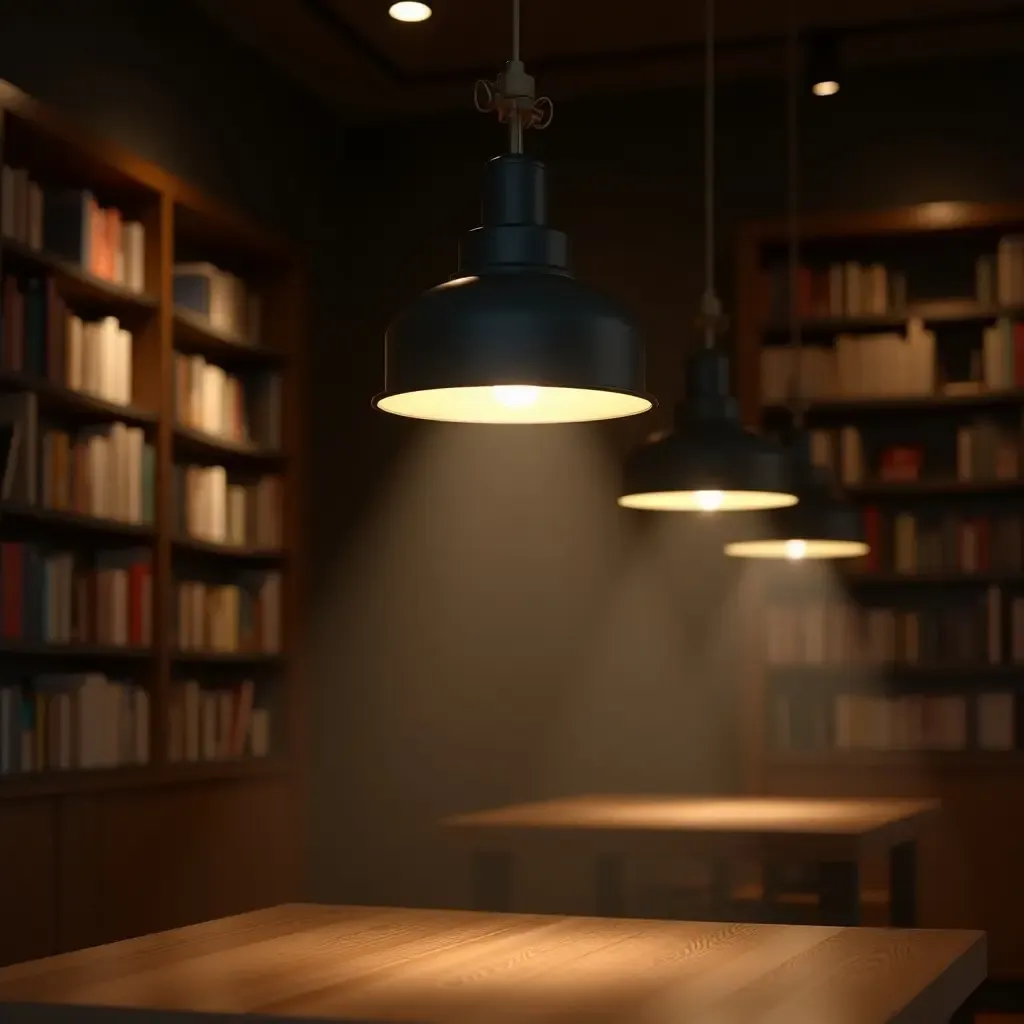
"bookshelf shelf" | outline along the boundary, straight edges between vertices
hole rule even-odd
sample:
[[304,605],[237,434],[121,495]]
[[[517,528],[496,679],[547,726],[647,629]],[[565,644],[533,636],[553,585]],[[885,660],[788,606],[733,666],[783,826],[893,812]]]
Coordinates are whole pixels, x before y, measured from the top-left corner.
[[182,664],[236,666],[243,667],[275,666],[281,664],[284,659],[284,655],[280,653],[256,652],[232,652],[176,650],[172,652],[171,657],[174,662]]
[[1024,664],[990,664],[986,663],[968,664],[949,662],[933,664],[893,663],[875,665],[867,664],[836,664],[816,663],[768,664],[765,669],[772,677],[790,682],[817,681],[832,683],[895,680],[921,684],[943,680],[987,679],[1024,681]]
[[174,342],[176,348],[183,352],[205,356],[216,362],[228,365],[274,365],[287,361],[287,353],[264,345],[254,345],[212,327],[199,316],[188,310],[175,309],[173,315]]
[[1021,573],[1010,571],[987,571],[971,573],[961,572],[939,573],[887,573],[845,572],[842,577],[844,585],[851,588],[870,587],[961,587],[984,586],[1015,583],[1021,580]]
[[186,537],[173,540],[174,549],[182,554],[204,556],[216,559],[236,560],[242,562],[269,563],[277,563],[286,558],[286,553],[279,549],[270,549],[246,546],[235,546],[204,541]]
[[155,295],[137,292],[94,275],[69,262],[9,238],[3,238],[2,249],[5,266],[32,273],[49,274],[57,278],[62,293],[67,299],[83,303],[92,308],[128,316],[153,313],[159,306],[159,300]]
[[[1024,390],[1015,389],[1004,391],[980,391],[976,394],[952,395],[941,394],[897,396],[880,398],[855,398],[810,402],[803,411],[809,418],[836,419],[872,416],[887,412],[902,412],[953,413],[998,407],[1013,407],[1024,404]],[[773,421],[780,418],[789,419],[791,411],[785,404],[774,403],[763,407],[762,414],[767,420]]]
[[291,770],[290,763],[281,758],[243,758],[234,760],[168,763],[158,766],[121,767],[110,769],[72,769],[20,774],[0,775],[0,800],[32,798],[78,793],[91,793],[186,784],[194,784],[225,780],[242,780],[286,776]]
[[254,446],[222,439],[195,429],[175,424],[174,431],[174,438],[177,449],[183,457],[191,456],[209,460],[223,460],[230,461],[234,464],[264,465],[277,466],[287,459],[283,451],[264,449]]
[[129,541],[145,542],[152,541],[155,535],[155,529],[152,525],[127,523],[118,520],[101,518],[76,512],[52,509],[41,506],[31,506],[4,501],[0,506],[0,524],[25,526],[30,525],[40,528],[56,528],[64,532],[83,533]]
[[1001,480],[982,480],[978,481],[949,479],[902,481],[870,481],[848,486],[844,489],[851,497],[878,499],[892,498],[957,496],[1014,494],[1024,491],[1024,479],[1016,478]]
[[938,769],[944,772],[956,772],[965,768],[998,772],[1009,771],[1024,771],[1024,758],[1019,751],[976,750],[950,751],[865,750],[861,751],[846,751],[770,752],[768,759],[772,766],[783,769],[826,770],[838,773],[866,769],[888,772],[896,770],[916,771],[926,774]]
[[14,371],[0,370],[0,391],[14,391],[35,392],[44,410],[61,413],[85,422],[120,421],[132,426],[153,427],[158,423],[158,417],[155,413],[130,405],[120,405],[86,393],[75,391],[45,379]]
[[[1024,306],[996,306],[984,305],[968,298],[963,299],[955,298],[909,304],[902,312],[877,316],[811,317],[801,320],[801,329],[811,335],[864,332],[901,328],[910,319],[920,319],[926,324],[959,323],[983,323],[992,322],[1002,317],[1016,318],[1024,315]],[[785,336],[791,330],[787,321],[775,321],[764,325],[765,335]]]
[[0,640],[0,656],[13,659],[28,659],[42,661],[71,661],[85,663],[111,662],[118,661],[136,662],[156,659],[156,650],[148,647],[43,644],[37,643]]

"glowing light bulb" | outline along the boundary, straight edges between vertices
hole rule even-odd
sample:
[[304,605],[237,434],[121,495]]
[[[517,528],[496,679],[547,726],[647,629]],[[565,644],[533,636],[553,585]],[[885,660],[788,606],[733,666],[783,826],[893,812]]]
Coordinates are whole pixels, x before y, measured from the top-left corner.
[[432,13],[431,8],[428,4],[411,0],[402,0],[393,3],[389,9],[390,16],[395,20],[410,23],[422,22],[430,18]]
[[511,409],[522,409],[530,407],[537,401],[539,394],[539,388],[528,385],[494,385],[492,391],[494,397],[501,405]]
[[812,84],[812,91],[816,96],[825,97],[834,95],[839,92],[840,86],[836,80],[824,80]]
[[799,560],[804,558],[807,552],[807,545],[806,541],[797,539],[793,539],[785,541],[785,554],[787,559],[794,560]]
[[695,496],[696,502],[699,508],[703,511],[715,511],[721,508],[724,498],[723,491],[712,490],[710,491],[698,491]]

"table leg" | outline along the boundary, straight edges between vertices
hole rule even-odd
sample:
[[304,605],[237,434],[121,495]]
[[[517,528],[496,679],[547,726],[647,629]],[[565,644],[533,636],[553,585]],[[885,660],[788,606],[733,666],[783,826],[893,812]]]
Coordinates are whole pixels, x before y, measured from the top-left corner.
[[711,864],[710,895],[710,913],[712,920],[725,921],[732,919],[732,875],[730,863],[724,859],[716,858]]
[[889,852],[890,924],[894,927],[914,927],[916,923],[916,895],[917,881],[916,858],[916,842],[908,841],[894,846]]
[[777,923],[780,918],[778,897],[782,889],[782,865],[775,861],[764,861],[761,866],[762,890],[760,913],[760,921],[767,923]]
[[603,855],[597,859],[595,886],[595,903],[596,913],[602,917],[624,917],[625,896],[624,871],[621,857],[614,855]]
[[860,924],[859,866],[857,862],[826,862],[818,864],[819,911],[822,924],[836,926],[856,926]]
[[481,851],[473,854],[472,871],[472,890],[471,897],[473,909],[494,912],[507,912],[511,910],[512,900],[512,859],[508,852]]

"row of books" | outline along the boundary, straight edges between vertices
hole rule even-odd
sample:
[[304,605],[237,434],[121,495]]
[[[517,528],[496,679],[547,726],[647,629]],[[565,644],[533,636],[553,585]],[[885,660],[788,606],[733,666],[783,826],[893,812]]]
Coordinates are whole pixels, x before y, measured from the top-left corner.
[[196,680],[177,683],[172,686],[168,711],[168,759],[172,762],[222,761],[246,756],[265,757],[270,753],[270,714],[269,709],[254,707],[254,684],[250,679],[229,687],[204,688]]
[[69,312],[52,278],[31,277],[24,281],[9,274],[2,283],[3,319],[0,340],[0,365],[3,369],[38,376],[74,390],[93,395],[114,403],[128,405],[132,400],[132,335],[112,316],[88,322]]
[[38,502],[46,508],[74,512],[131,524],[151,524],[155,519],[155,455],[153,446],[145,442],[143,429],[128,427],[120,422],[71,434],[61,430],[47,430],[43,435],[40,450],[38,489]]
[[969,694],[937,694],[875,695],[856,693],[785,693],[774,694],[770,739],[775,749],[785,751],[956,751],[968,749],[1007,751],[1018,748],[1016,696],[1011,692],[984,692]]
[[179,650],[221,653],[279,653],[281,648],[282,584],[280,572],[242,574],[237,582],[226,584],[194,580],[181,580],[176,585],[176,608],[175,639]]
[[925,515],[907,512],[884,514],[875,505],[863,509],[865,538],[872,550],[852,565],[853,570],[870,572],[889,571],[910,576],[939,573],[959,573],[965,575],[992,572],[1024,572],[1024,517],[1014,513],[983,516],[948,513]]
[[120,550],[96,552],[86,557],[67,551],[56,551],[31,543],[5,542],[0,545],[0,632],[5,640],[34,641],[53,644],[72,644],[146,648],[152,644],[153,608],[151,554],[145,550]]
[[797,349],[790,346],[768,345],[761,348],[761,397],[765,404],[783,403],[795,393],[805,399],[817,401],[931,395],[936,393],[937,381],[935,335],[917,319],[910,319],[904,333],[884,333],[860,335],[840,334],[831,345],[806,344]]
[[773,666],[819,665],[834,667],[880,667],[890,665],[981,665],[1024,664],[1024,597],[1005,594],[1000,586],[989,586],[983,595],[944,596],[942,602],[914,608],[863,606],[844,600],[817,599],[812,601],[775,603],[765,608],[766,659]]
[[190,466],[176,465],[174,472],[174,490],[175,530],[178,535],[221,544],[276,549],[282,545],[281,514],[281,479],[276,476],[265,476],[254,482],[231,482],[224,466]]
[[0,775],[70,769],[94,769],[147,764],[150,760],[150,699],[146,690],[129,682],[112,681],[99,674],[67,674],[34,677],[16,685],[0,684]]
[[[941,436],[928,437],[928,444],[914,440],[879,445],[874,452],[866,452],[863,433],[859,428],[849,425],[836,430],[821,427],[810,433],[811,458],[816,464],[829,470],[845,485],[858,485],[870,480],[886,482],[911,482],[929,479],[954,479],[966,482],[989,482],[1021,479],[1024,448],[1024,426],[986,418],[961,425],[950,435],[947,446],[935,443]],[[933,464],[927,464],[926,448]]]
[[201,356],[187,356],[176,352],[175,357],[174,396],[175,419],[179,424],[237,443],[254,444],[275,450],[281,446],[281,380],[278,374],[264,373],[244,379],[227,373],[223,367],[208,362]]
[[[904,310],[906,306],[906,279],[903,274],[890,272],[882,263],[863,264],[853,261],[833,263],[826,268],[799,267],[796,276],[796,302],[798,314],[803,318],[886,315]],[[771,318],[784,321],[790,312],[790,273],[787,265],[781,264],[770,267],[768,292]]]
[[1007,235],[999,239],[995,253],[982,255],[976,261],[976,296],[979,302],[985,305],[1024,305],[1024,235]]
[[242,279],[208,262],[176,264],[173,268],[173,297],[175,306],[207,321],[212,328],[244,344],[256,345],[260,343],[261,329],[261,305],[259,295],[248,288]]
[[0,421],[14,425],[17,439],[12,458],[9,498],[18,502],[137,524],[152,523],[155,509],[155,454],[142,429],[117,422],[72,432],[41,428],[37,397],[32,391],[0,396]]
[[93,193],[87,190],[43,185],[32,179],[26,169],[4,166],[0,172],[0,223],[4,236],[72,262],[88,273],[140,293],[145,289],[145,233],[142,223],[125,219],[119,209],[101,206]]

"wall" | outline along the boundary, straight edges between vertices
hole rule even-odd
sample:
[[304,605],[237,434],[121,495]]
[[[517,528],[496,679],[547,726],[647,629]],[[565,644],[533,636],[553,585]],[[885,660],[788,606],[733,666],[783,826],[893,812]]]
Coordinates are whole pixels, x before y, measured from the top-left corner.
[[[528,141],[549,162],[552,221],[569,232],[578,275],[617,294],[637,312],[649,333],[649,384],[665,404],[652,416],[603,429],[505,434],[403,425],[372,414],[365,400],[381,386],[380,329],[404,301],[453,272],[458,234],[476,223],[479,165],[501,145],[498,126],[476,114],[363,127],[349,135],[347,166],[357,201],[347,228],[344,335],[338,348],[320,351],[316,415],[332,481],[316,497],[317,654],[322,671],[315,878],[319,898],[367,902],[458,903],[467,898],[465,860],[447,845],[436,823],[445,814],[511,800],[587,790],[726,790],[737,785],[738,758],[730,705],[734,675],[728,656],[744,639],[735,604],[736,584],[694,524],[670,537],[637,533],[614,509],[615,461],[628,445],[668,419],[701,286],[701,114],[699,96],[687,93],[558,104],[552,130]],[[864,209],[931,200],[1021,198],[1024,139],[1016,129],[1024,87],[1010,60],[944,67],[916,65],[848,77],[835,100],[812,101],[803,118],[804,202],[808,209]],[[731,84],[723,90],[719,121],[720,272],[728,296],[735,226],[746,219],[782,214],[785,200],[784,85],[780,80]],[[528,903],[575,910],[585,905],[587,877],[565,868],[544,894],[528,879]]]

